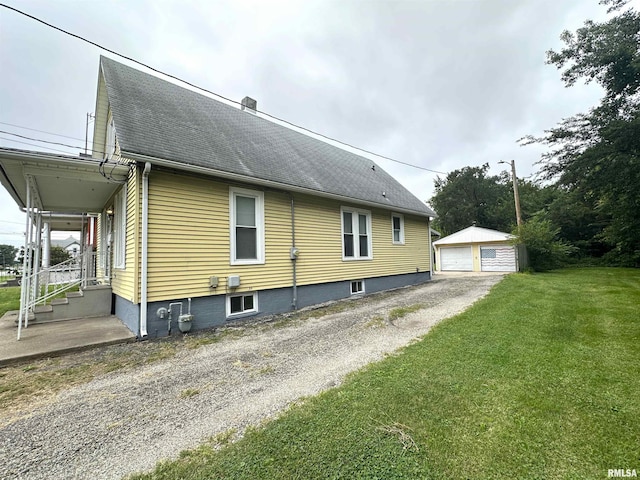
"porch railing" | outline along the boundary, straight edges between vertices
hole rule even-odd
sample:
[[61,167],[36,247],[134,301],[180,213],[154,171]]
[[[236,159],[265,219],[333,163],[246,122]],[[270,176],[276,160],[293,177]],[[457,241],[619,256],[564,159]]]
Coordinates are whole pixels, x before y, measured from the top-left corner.
[[29,299],[28,307],[46,303],[46,301],[78,285],[82,282],[82,275],[81,262],[79,258],[73,258],[49,268],[43,269],[36,273],[33,282],[33,286],[35,290],[35,295],[32,295]]
[[33,273],[23,278],[21,284],[22,292],[19,319],[19,336],[22,321],[27,328],[29,315],[37,305],[43,305],[49,300],[77,286],[84,287],[96,283],[96,252],[89,247],[79,256],[50,267],[38,269]]

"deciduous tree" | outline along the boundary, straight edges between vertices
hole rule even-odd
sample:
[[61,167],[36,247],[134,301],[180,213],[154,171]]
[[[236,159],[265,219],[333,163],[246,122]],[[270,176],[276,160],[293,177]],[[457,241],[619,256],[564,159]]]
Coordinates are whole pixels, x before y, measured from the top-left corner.
[[0,247],[0,263],[3,269],[14,265],[16,261],[16,255],[19,249],[11,245],[3,244]]
[[594,81],[604,87],[604,95],[599,104],[586,113],[580,113],[563,121],[540,137],[526,137],[523,143],[536,142],[549,146],[550,150],[542,157],[542,173],[548,179],[556,179],[559,185],[572,194],[574,199],[585,199],[587,207],[593,209],[593,215],[600,227],[593,235],[611,248],[610,254],[619,263],[640,266],[640,160],[640,15],[623,0],[605,0],[600,2],[611,6],[610,11],[618,12],[614,17],[603,23],[588,21],[574,33],[565,30],[561,36],[565,46],[560,51],[547,51],[547,61],[562,71],[562,79],[569,87],[581,79],[588,83]]

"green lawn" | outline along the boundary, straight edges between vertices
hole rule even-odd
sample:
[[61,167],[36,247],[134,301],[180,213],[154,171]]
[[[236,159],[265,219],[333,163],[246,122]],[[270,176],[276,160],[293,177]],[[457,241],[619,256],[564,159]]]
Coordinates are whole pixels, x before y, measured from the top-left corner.
[[0,318],[8,311],[13,310],[18,310],[20,307],[20,287],[5,287],[0,289]]
[[579,269],[532,275],[509,275],[485,298],[465,313],[441,323],[421,341],[349,377],[342,386],[309,399],[263,427],[249,430],[241,440],[226,446],[229,434],[181,455],[178,461],[159,464],[155,471],[136,479],[283,478],[443,478],[523,478],[542,479],[607,478],[608,468],[640,468],[640,270],[606,269]]

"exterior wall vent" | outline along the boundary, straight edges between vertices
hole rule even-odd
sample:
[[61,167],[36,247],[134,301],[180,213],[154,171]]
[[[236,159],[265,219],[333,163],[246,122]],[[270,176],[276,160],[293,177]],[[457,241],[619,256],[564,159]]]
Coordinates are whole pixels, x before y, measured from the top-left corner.
[[256,100],[251,98],[247,96],[242,99],[241,106],[241,110],[246,111],[250,113],[256,114],[257,112],[257,102]]

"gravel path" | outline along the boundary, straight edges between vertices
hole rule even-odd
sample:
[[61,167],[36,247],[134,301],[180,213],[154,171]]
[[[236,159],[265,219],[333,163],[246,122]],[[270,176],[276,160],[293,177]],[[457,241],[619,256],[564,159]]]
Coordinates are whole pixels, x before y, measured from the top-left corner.
[[[210,437],[233,428],[240,431],[276,414],[301,397],[312,395],[339,384],[346,374],[374,361],[424,335],[434,324],[463,310],[483,296],[501,279],[501,275],[439,277],[425,285],[398,290],[391,294],[375,295],[354,301],[351,309],[320,318],[294,321],[278,325],[267,324],[247,326],[242,337],[227,336],[221,342],[181,352],[176,357],[129,372],[115,372],[59,394],[52,402],[38,407],[0,429],[0,478],[49,479],[118,479],[130,473],[152,469],[159,460],[176,457],[181,450],[193,447]],[[390,323],[385,319],[392,308],[423,303],[427,307]],[[191,388],[194,396],[184,395]]]

